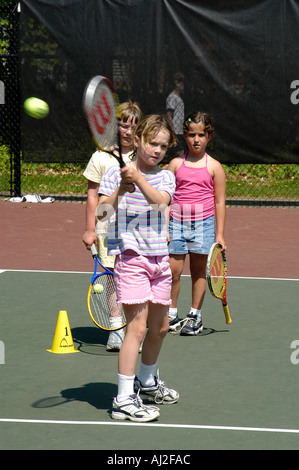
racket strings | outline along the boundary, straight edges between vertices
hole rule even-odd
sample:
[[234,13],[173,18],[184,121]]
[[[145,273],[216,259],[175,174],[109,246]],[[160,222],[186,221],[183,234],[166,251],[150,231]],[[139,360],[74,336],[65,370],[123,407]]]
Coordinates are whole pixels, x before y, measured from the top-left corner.
[[118,118],[117,105],[114,94],[104,80],[99,80],[94,93],[94,97],[90,96],[91,100],[90,107],[92,112],[88,113],[87,116],[89,124],[96,141],[100,147],[112,151],[117,142]]
[[93,288],[91,289],[90,294],[90,307],[92,315],[97,324],[104,328],[109,330],[114,328],[112,328],[111,318],[121,317],[122,319],[121,325],[123,326],[125,322],[125,318],[121,306],[117,302],[116,297],[116,293],[113,275],[109,274],[103,274],[95,279],[93,286],[97,284],[103,287],[102,291],[99,293],[94,292]]
[[217,297],[221,296],[224,290],[225,271],[225,267],[224,260],[222,254],[219,249],[214,249],[213,254],[211,258],[209,266],[210,278],[211,287],[214,293]]
[[112,120],[111,120],[109,125],[106,126],[106,130],[104,135],[100,135],[102,137],[97,139],[100,141],[101,147],[106,149],[112,151],[117,144],[117,141],[115,133],[115,128]]
[[94,137],[95,144],[101,149],[106,149],[112,151],[114,150],[114,148],[117,144],[116,131],[113,119],[110,120],[110,124],[107,124],[105,129],[105,133],[104,134],[100,134],[96,127],[96,116],[93,115],[92,117],[88,117],[88,120],[91,128],[93,129]]

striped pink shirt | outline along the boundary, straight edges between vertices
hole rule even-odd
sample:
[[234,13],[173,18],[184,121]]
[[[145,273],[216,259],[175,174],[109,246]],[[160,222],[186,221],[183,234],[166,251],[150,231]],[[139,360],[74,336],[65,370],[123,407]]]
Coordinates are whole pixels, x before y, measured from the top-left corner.
[[[159,256],[168,255],[168,250],[166,234],[165,207],[163,206],[150,205],[145,198],[138,186],[136,184],[134,193],[126,193],[120,200],[116,212],[110,213],[110,218],[108,226],[108,254],[113,255],[117,255],[126,250],[132,250],[136,253],[146,256]],[[175,190],[175,178],[172,172],[164,170],[149,174],[143,174],[143,177],[158,191],[167,191],[172,198]],[[119,185],[121,180],[120,169],[117,165],[108,169],[104,175],[100,184],[99,193],[109,196],[114,192]]]
[[176,172],[176,190],[172,201],[170,214],[174,219],[188,221],[207,219],[209,217],[214,215],[215,211],[214,184],[213,180],[207,168],[208,155],[206,153],[206,164],[203,168],[190,167],[185,164],[187,154],[186,152],[183,162]]

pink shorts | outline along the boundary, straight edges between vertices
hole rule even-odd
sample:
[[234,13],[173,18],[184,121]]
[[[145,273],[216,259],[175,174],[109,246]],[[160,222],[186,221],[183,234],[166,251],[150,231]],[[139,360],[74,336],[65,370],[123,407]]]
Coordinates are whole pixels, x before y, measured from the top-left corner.
[[130,254],[130,252],[125,252],[116,256],[114,271],[117,297],[117,302],[125,304],[137,304],[144,303],[148,301],[165,305],[171,304],[170,298],[172,277],[169,262],[169,256],[152,256],[148,257],[135,254]]

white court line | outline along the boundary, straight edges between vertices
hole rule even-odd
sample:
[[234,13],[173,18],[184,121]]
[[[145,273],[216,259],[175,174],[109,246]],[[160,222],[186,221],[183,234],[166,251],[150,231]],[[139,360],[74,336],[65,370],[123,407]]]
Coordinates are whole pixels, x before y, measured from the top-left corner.
[[[69,274],[93,274],[93,271],[64,271],[42,270],[30,270],[20,269],[22,270],[14,269],[0,269],[0,275],[1,273],[10,272],[17,272],[48,273]],[[233,276],[228,276],[228,279],[234,279],[255,280],[260,280],[281,281],[299,281],[299,279],[295,278],[275,278],[267,277]],[[188,274],[183,274],[182,277],[190,277],[190,275]]]
[[70,425],[91,425],[114,426],[141,426],[159,428],[187,429],[204,430],[215,430],[234,431],[257,432],[284,433],[299,434],[299,429],[275,428],[251,427],[234,426],[200,425],[176,424],[147,423],[120,422],[92,421],[49,420],[33,419],[22,419],[0,418],[0,422],[33,424],[47,424]]

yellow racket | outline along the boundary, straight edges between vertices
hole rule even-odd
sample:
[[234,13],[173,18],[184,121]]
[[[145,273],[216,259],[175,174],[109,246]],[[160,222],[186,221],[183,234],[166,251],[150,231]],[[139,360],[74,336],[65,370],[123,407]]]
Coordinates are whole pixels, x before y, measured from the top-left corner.
[[232,323],[230,315],[229,309],[226,298],[227,284],[227,268],[225,252],[221,251],[222,246],[218,243],[214,243],[211,247],[208,257],[207,266],[207,280],[210,291],[212,295],[222,301],[223,310],[225,315],[226,323],[228,324]]

